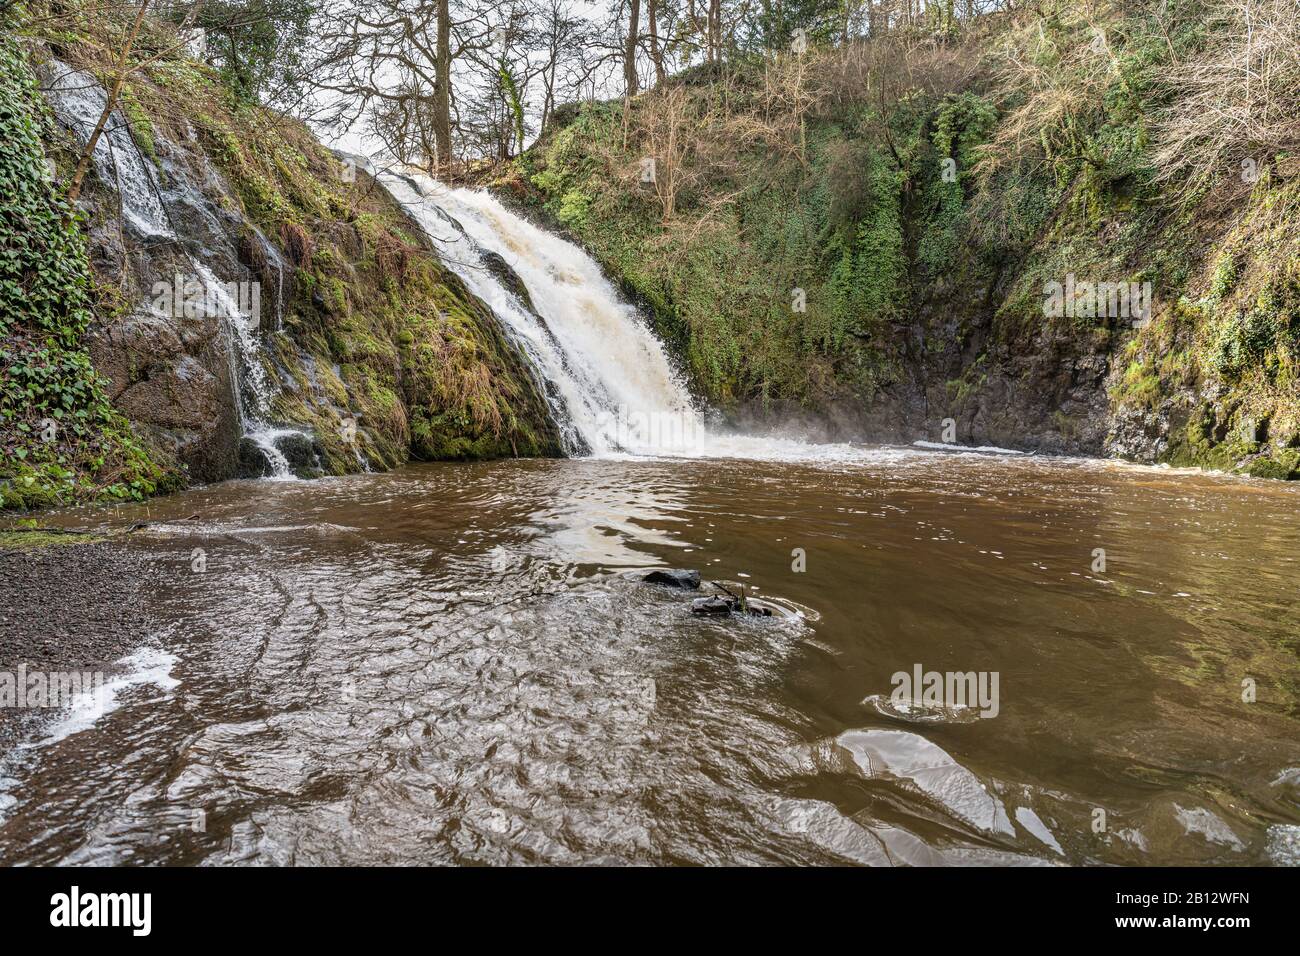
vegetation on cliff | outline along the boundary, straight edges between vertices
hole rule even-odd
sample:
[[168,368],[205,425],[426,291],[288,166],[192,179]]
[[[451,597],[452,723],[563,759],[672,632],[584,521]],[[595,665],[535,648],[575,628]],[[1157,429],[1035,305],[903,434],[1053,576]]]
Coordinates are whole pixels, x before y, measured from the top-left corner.
[[[704,65],[626,102],[587,102],[559,114],[539,142],[496,180],[496,186],[563,225],[654,311],[659,330],[679,349],[701,393],[728,408],[798,403],[819,410],[847,401],[865,410],[911,387],[922,427],[937,438],[939,421],[951,415],[972,438],[1014,439],[1024,420],[992,430],[1005,405],[1032,400],[1045,428],[1075,440],[1060,447],[1295,477],[1300,459],[1300,298],[1300,124],[1293,114],[1300,88],[1299,18],[1288,6],[1215,0],[1078,4],[1051,1],[937,30],[928,22],[869,39]],[[1150,289],[1150,318],[1045,310],[1045,289],[1068,280]],[[1080,370],[1060,377],[1059,394],[1037,396],[1041,365]],[[1104,386],[1086,381],[1093,368],[1111,369]],[[1097,390],[1099,412],[1077,397]]]
[[[218,181],[206,183],[194,203],[213,203],[242,269],[261,283],[263,311],[275,310],[260,336],[265,370],[274,387],[274,422],[308,431],[322,470],[335,473],[398,465],[409,457],[425,459],[558,454],[558,440],[529,371],[483,304],[441,263],[426,236],[366,173],[340,161],[300,123],[255,104],[229,73],[191,59],[170,24],[145,17],[118,103],[132,140],[164,190],[178,188],[177,169],[212,170]],[[0,475],[4,507],[24,507],[109,498],[138,497],[187,481],[185,465],[156,436],[170,421],[119,414],[109,400],[149,371],[149,343],[138,346],[110,384],[96,374],[82,341],[150,307],[148,275],[130,265],[133,259],[184,263],[185,249],[141,246],[120,227],[116,184],[91,181],[76,207],[62,196],[82,147],[52,122],[34,83],[32,69],[53,55],[112,86],[132,21],[129,9],[103,19],[76,4],[64,4],[26,22],[18,39],[6,39],[3,51],[3,130],[6,147],[0,169],[5,196],[3,278],[3,464]],[[43,441],[39,424],[48,416],[60,424],[57,441]],[[107,246],[87,260],[87,235]]]
[[85,242],[70,204],[60,196],[47,167],[42,138],[50,126],[32,74],[15,40],[0,34],[0,194],[5,198],[0,208],[0,507],[32,507],[87,498],[138,499],[155,491],[165,476],[132,434],[127,422],[109,403],[82,341],[92,320],[93,305]]

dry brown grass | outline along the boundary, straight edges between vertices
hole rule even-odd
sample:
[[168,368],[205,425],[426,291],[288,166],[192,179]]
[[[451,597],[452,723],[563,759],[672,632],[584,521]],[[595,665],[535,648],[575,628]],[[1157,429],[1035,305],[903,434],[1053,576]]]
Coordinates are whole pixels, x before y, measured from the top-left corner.
[[1014,96],[1019,102],[1004,113],[991,141],[983,148],[980,171],[987,174],[1014,159],[1041,153],[1044,131],[1060,127],[1071,116],[1100,101],[1105,90],[1120,71],[1106,31],[1106,15],[1098,5],[1061,8],[1060,17],[1072,27],[1076,42],[1063,43],[1051,37],[1042,19],[1026,15],[1016,28],[1005,33],[987,57],[995,76],[994,87],[1003,91],[1008,101]]
[[972,30],[960,38],[942,42],[929,35],[912,32],[889,33],[871,40],[859,40],[821,51],[810,67],[809,86],[814,101],[831,115],[840,115],[844,108],[865,102],[891,105],[899,98],[914,92],[940,96],[966,87],[980,69],[979,45],[982,31]]
[[1157,121],[1155,160],[1161,180],[1179,179],[1191,184],[1230,175],[1239,176],[1247,160],[1261,169],[1273,163],[1278,154],[1300,151],[1300,5],[1294,0],[1220,0],[1210,23],[1210,44],[1202,54],[1176,64],[1168,78],[1175,97]]
[[281,223],[280,230],[281,245],[290,261],[299,268],[309,268],[315,251],[315,242],[309,233],[300,225],[288,221]]
[[812,65],[818,58],[813,54],[784,54],[764,64],[761,84],[745,109],[731,114],[726,121],[732,139],[743,147],[761,144],[779,156],[806,165],[806,119],[817,107],[824,92],[810,85]]
[[380,233],[375,251],[375,264],[380,279],[391,278],[400,282],[405,278],[414,258],[422,254],[422,250],[405,242],[387,233]]

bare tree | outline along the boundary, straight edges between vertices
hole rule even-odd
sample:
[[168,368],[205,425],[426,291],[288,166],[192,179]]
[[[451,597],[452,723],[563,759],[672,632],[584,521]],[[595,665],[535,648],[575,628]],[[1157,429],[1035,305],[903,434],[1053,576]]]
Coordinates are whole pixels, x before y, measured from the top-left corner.
[[640,0],[629,0],[630,9],[624,51],[624,70],[625,94],[630,97],[636,94],[639,88],[638,77],[636,66],[636,56],[640,15]]
[[663,53],[660,46],[658,31],[658,16],[659,12],[657,0],[647,0],[647,24],[650,48],[650,56],[654,67],[656,84],[663,85],[666,79],[665,67]]
[[1231,173],[1247,184],[1254,181],[1255,166],[1262,167],[1277,154],[1300,150],[1300,122],[1295,109],[1300,100],[1300,8],[1294,0],[1222,0],[1211,9],[1212,39],[1204,53],[1174,65],[1167,79],[1175,97],[1160,115],[1156,133],[1156,162],[1161,180],[1181,178],[1190,184]]
[[339,105],[330,119],[348,126],[363,114],[368,114],[375,130],[399,159],[426,167],[437,175],[447,175],[454,160],[453,128],[457,107],[452,78],[453,64],[471,52],[490,48],[490,29],[479,10],[447,0],[360,0],[321,17],[318,45],[322,53],[314,65],[311,81],[317,89],[335,97]]
[[687,127],[689,121],[687,92],[679,85],[665,88],[657,93],[643,105],[642,121],[647,145],[652,163],[649,177],[661,207],[663,222],[671,220],[675,213],[677,197],[684,177],[684,165],[690,142]]
[[[189,38],[182,39],[159,53],[131,64],[131,59],[151,0],[142,0],[137,10],[118,59],[111,84],[107,89],[104,107],[83,150],[70,180],[67,194],[69,199],[76,200],[79,196],[100,138],[120,98],[121,91],[128,76],[186,44]],[[183,26],[187,26],[200,7],[201,3],[195,5],[187,16]]]
[[541,59],[540,77],[543,95],[542,100],[540,126],[545,129],[561,97],[580,95],[583,84],[589,79],[590,71],[588,65],[590,41],[586,27],[587,19],[573,16],[573,9],[568,0],[543,0],[538,9],[535,31],[535,44]]

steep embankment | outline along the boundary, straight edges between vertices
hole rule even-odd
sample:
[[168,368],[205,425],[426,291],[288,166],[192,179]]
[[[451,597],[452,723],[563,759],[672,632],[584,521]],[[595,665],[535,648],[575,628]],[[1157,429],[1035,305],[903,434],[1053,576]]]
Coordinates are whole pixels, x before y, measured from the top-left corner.
[[559,453],[557,435],[525,362],[504,338],[491,313],[438,259],[425,235],[366,173],[340,161],[299,125],[235,98],[214,72],[176,51],[176,37],[166,26],[148,21],[137,55],[150,62],[129,76],[75,208],[61,198],[104,101],[104,86],[127,24],[102,23],[75,31],[5,39],[0,64],[0,115],[6,147],[0,167],[6,206],[0,216],[0,448],[0,505],[22,507],[145,495],[182,484],[266,473],[278,464],[305,475],[390,467],[405,460]]
[[[839,436],[900,440],[926,438],[1244,469],[1265,476],[1300,476],[1300,167],[1300,128],[1292,114],[1300,91],[1296,20],[1279,4],[1267,31],[1257,22],[1249,54],[1233,12],[1217,2],[1186,1],[1091,10],[1062,2],[975,22],[959,40],[906,35],[683,76],[629,104],[587,103],[567,111],[494,186],[565,227],[654,312],[658,329],[683,357],[697,389],[741,421],[793,421]],[[1116,294],[1151,301],[1150,321],[1138,327]],[[1252,63],[1253,88],[1233,71]]]
[[50,185],[41,140],[44,126],[35,84],[16,42],[0,35],[0,197],[0,232],[3,236],[0,277],[0,504],[38,504],[76,497],[136,498],[155,491],[163,476],[106,398],[106,384],[95,374],[83,340],[92,321],[92,301],[84,240],[77,226],[67,220],[71,210]]

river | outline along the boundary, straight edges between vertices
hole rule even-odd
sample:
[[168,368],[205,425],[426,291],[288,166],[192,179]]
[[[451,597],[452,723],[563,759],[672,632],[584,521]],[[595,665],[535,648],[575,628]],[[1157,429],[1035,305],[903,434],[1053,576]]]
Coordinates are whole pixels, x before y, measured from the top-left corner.
[[[64,513],[52,521],[115,530],[147,522],[128,539],[151,562],[145,609],[158,628],[99,719],[47,729],[0,759],[0,863],[865,863],[1267,864],[1300,862],[1300,671],[1296,598],[1300,487],[1095,461],[844,446],[801,460],[617,458],[426,465],[310,482],[238,481],[192,490],[150,504]],[[691,614],[691,594],[640,582],[650,567],[686,568],[769,602],[773,617],[702,617]],[[899,675],[920,670],[996,676],[994,706],[909,706],[891,698]]]

